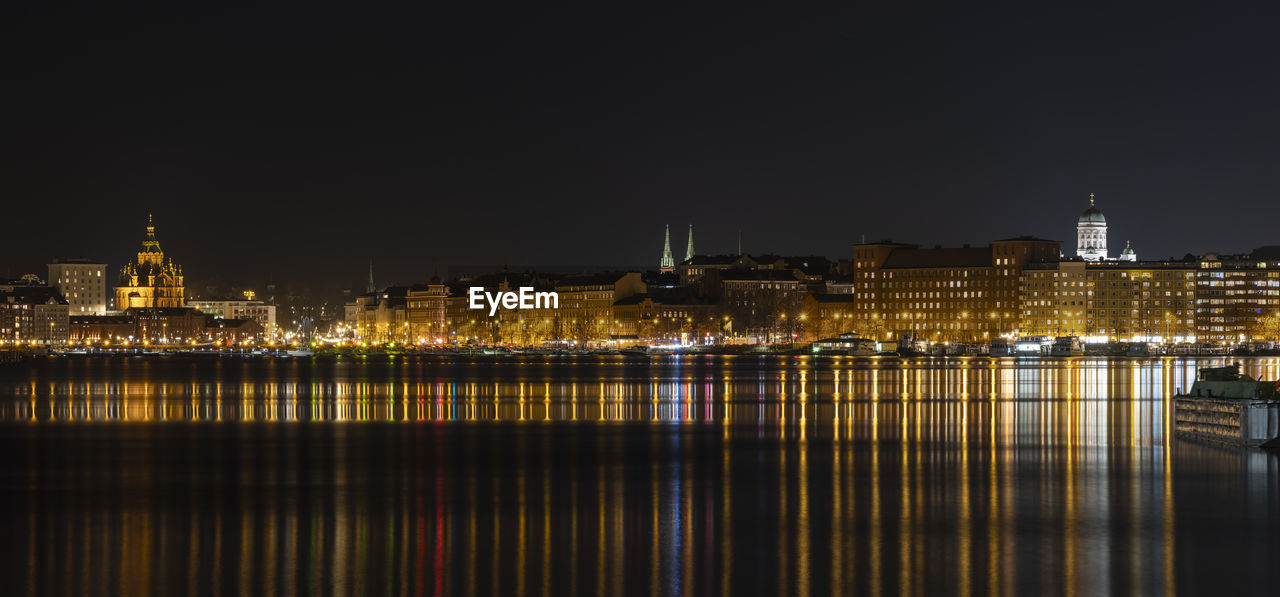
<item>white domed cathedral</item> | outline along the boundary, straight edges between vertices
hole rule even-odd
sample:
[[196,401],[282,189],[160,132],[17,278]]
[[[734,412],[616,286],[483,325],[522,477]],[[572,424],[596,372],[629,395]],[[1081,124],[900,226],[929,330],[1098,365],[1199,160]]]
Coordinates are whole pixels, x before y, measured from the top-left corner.
[[[1108,226],[1104,215],[1096,206],[1095,195],[1090,193],[1089,206],[1082,214],[1077,223],[1077,256],[1085,261],[1107,261],[1112,259],[1108,256],[1107,239]],[[1137,261],[1136,254],[1128,244],[1119,259],[1126,261]]]
[[1101,261],[1107,259],[1107,224],[1104,216],[1100,210],[1095,206],[1095,196],[1091,193],[1089,206],[1079,218],[1077,226],[1077,256],[1087,261]]

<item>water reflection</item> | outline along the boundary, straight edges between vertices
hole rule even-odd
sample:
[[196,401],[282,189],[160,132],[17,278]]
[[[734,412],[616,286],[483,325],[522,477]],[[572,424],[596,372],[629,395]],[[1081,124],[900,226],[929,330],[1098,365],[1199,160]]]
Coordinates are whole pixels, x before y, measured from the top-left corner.
[[[1002,420],[998,433],[1028,435],[1058,443],[1067,429],[1093,444],[1115,438],[1114,416],[1131,426],[1132,440],[1159,443],[1165,399],[1194,380],[1196,367],[1224,360],[1162,359],[1109,362],[1089,359],[1021,362],[998,360],[909,361],[905,364],[809,359],[780,360],[704,358],[672,362],[591,361],[583,364],[548,360],[466,363],[405,359],[369,361],[258,361],[103,359],[69,359],[46,362],[42,368],[10,372],[0,379],[0,391],[15,398],[0,403],[0,420],[39,423],[121,421],[377,421],[400,422],[489,421],[637,421],[751,424],[774,429],[783,423],[826,436],[868,438],[867,423],[878,418],[870,409],[885,409],[904,425],[927,425],[924,438],[957,440],[958,423],[975,404],[995,404],[974,422]],[[1274,358],[1248,361],[1246,369],[1271,380],[1280,375],[1280,365]],[[1117,398],[1125,398],[1127,413],[1114,407]]]
[[[446,363],[403,360],[380,362],[211,362],[69,359],[2,373],[3,467],[5,578],[18,580],[27,594],[662,594],[1065,594],[1263,591],[1277,580],[1280,469],[1275,456],[1183,442],[1168,435],[1170,393],[1189,384],[1199,363],[1183,360],[1033,362],[943,361],[884,366],[839,361],[714,359],[680,363]],[[1277,360],[1247,361],[1250,372],[1275,380]]]

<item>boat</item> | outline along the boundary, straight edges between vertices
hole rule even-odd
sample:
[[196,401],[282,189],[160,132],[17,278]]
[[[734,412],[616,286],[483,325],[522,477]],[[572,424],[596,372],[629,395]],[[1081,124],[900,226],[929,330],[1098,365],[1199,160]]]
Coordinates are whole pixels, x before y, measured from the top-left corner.
[[619,354],[626,356],[648,356],[649,354],[646,349],[642,347],[636,348],[628,348],[618,350]]
[[1007,338],[996,338],[991,340],[989,351],[989,355],[996,358],[1003,357],[1009,357],[1014,355],[1014,347]]
[[1260,381],[1241,373],[1239,364],[1222,367],[1200,369],[1198,378],[1187,393],[1179,393],[1174,396],[1175,419],[1175,435],[1243,446],[1280,449],[1280,381]]
[[855,356],[874,356],[877,352],[877,345],[875,341],[850,334],[842,334],[838,337],[816,340],[811,345],[812,354]]
[[286,355],[290,357],[307,357],[316,355],[313,350],[307,349],[293,349],[285,352]]
[[1129,344],[1126,350],[1126,356],[1133,357],[1143,357],[1156,356],[1161,355],[1160,346],[1149,342],[1134,342]]
[[1040,357],[1047,353],[1046,351],[1047,347],[1045,341],[1039,338],[1021,338],[1014,343],[1014,355],[1020,357]]
[[1063,336],[1055,338],[1050,348],[1050,356],[1058,357],[1084,356],[1084,346],[1082,341],[1076,336]]

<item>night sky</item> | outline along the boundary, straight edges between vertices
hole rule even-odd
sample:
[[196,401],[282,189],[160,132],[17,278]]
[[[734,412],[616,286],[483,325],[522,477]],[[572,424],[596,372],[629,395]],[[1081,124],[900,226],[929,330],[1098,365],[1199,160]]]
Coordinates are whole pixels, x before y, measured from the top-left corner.
[[7,6],[0,21],[5,123],[0,138],[0,171],[5,213],[0,275],[37,272],[54,256],[94,258],[118,267],[138,249],[147,212],[154,212],[162,246],[184,266],[190,287],[205,278],[241,283],[357,284],[374,258],[379,283],[420,281],[452,264],[653,264],[659,260],[664,223],[671,225],[676,258],[683,257],[686,227],[692,222],[699,253],[732,252],[740,229],[746,252],[815,253],[846,259],[861,237],[951,245],[1028,234],[1061,240],[1074,251],[1074,223],[1092,191],[1109,220],[1113,256],[1129,238],[1142,259],[1280,244],[1280,43],[1274,14],[1238,9],[1193,13],[1071,5],[1072,11],[1035,13],[907,4],[889,14],[862,7],[839,13],[609,3],[559,12],[531,2],[509,10],[470,2],[473,12],[422,2],[417,12],[387,12],[348,2],[334,9],[275,9],[182,2],[169,13],[53,9],[43,2]]

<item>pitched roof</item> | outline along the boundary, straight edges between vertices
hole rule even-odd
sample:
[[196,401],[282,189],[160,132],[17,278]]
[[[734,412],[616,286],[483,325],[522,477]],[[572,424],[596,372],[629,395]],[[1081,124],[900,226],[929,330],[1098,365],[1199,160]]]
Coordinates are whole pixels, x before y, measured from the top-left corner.
[[797,282],[799,281],[794,272],[790,270],[730,270],[722,273],[720,278],[724,281],[780,281]]
[[683,261],[680,265],[702,266],[725,265],[731,265],[736,263],[743,259],[750,260],[750,256],[740,255],[728,255],[723,254],[719,255],[695,255],[690,259]]
[[1055,240],[1039,238],[1032,236],[1026,235],[1022,236],[1003,239],[998,239],[992,242],[1011,242],[1020,241],[1043,242],[1061,242]]
[[27,286],[13,285],[12,290],[0,291],[0,295],[4,302],[18,304],[68,304],[64,297],[53,287],[45,286]]

